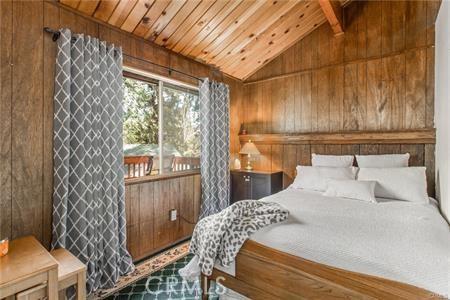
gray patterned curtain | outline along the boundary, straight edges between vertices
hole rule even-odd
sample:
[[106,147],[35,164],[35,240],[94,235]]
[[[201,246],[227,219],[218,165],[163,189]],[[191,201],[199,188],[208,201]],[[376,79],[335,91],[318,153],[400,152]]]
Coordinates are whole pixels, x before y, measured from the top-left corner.
[[54,106],[54,183],[53,206],[53,248],[64,247],[78,257],[87,267],[87,288],[89,293],[99,288],[113,287],[119,276],[133,270],[132,260],[126,249],[126,226],[125,217],[122,132],[122,100],[123,96],[122,83],[122,53],[120,49],[88,36],[74,35],[67,29],[62,29],[58,44],[56,67]]
[[200,105],[200,114],[201,126],[200,130],[201,140],[201,153],[200,160],[201,172],[202,200],[200,218],[205,217],[218,212],[229,206],[230,200],[229,147],[229,89],[227,85],[206,79],[199,85]]

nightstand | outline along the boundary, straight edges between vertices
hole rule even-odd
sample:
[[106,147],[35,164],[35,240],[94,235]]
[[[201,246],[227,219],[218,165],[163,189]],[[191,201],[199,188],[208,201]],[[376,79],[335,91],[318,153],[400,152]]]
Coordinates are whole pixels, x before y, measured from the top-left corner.
[[0,259],[0,299],[6,298],[9,299],[41,299],[40,297],[34,298],[31,296],[38,290],[44,290],[42,298],[53,300],[58,300],[58,263],[48,251],[32,236],[28,236],[11,241],[10,246],[9,253]]
[[281,191],[282,187],[282,171],[258,171],[254,170],[250,171],[244,170],[231,170],[231,203],[241,200],[250,199],[257,200]]

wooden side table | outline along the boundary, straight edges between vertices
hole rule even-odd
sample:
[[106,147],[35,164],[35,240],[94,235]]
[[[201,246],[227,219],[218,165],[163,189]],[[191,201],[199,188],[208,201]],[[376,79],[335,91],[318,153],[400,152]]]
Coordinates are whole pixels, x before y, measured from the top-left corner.
[[48,251],[32,236],[28,236],[17,239],[10,242],[9,253],[5,256],[0,258],[0,299],[6,298],[10,298],[14,299],[16,294],[21,293],[26,293],[27,290],[35,288],[38,286],[45,286],[46,290],[46,294],[49,300],[58,300],[58,263]]
[[72,254],[67,250],[63,248],[59,248],[50,252],[53,257],[58,261],[58,281],[59,299],[65,299],[65,290],[71,286],[75,286],[76,290],[77,300],[86,300],[86,266]]

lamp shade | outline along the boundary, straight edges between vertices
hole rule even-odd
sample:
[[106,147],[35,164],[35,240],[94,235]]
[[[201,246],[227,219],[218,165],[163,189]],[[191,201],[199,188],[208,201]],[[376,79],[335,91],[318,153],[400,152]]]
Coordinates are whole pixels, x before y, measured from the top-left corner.
[[250,141],[246,143],[245,143],[243,147],[242,148],[239,153],[241,154],[252,155],[259,155],[260,153],[255,144]]

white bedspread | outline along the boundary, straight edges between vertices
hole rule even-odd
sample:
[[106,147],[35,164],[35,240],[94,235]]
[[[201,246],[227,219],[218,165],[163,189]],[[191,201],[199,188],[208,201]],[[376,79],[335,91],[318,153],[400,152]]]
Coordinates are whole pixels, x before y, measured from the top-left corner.
[[377,276],[414,285],[448,297],[450,296],[450,228],[441,216],[435,204],[421,204],[383,199],[380,203],[371,203],[355,200],[327,197],[323,196],[319,193],[295,189],[288,189],[264,199],[281,204],[290,211],[289,219],[282,223],[268,226],[252,235],[250,239],[275,249],[313,261],[348,270]]

